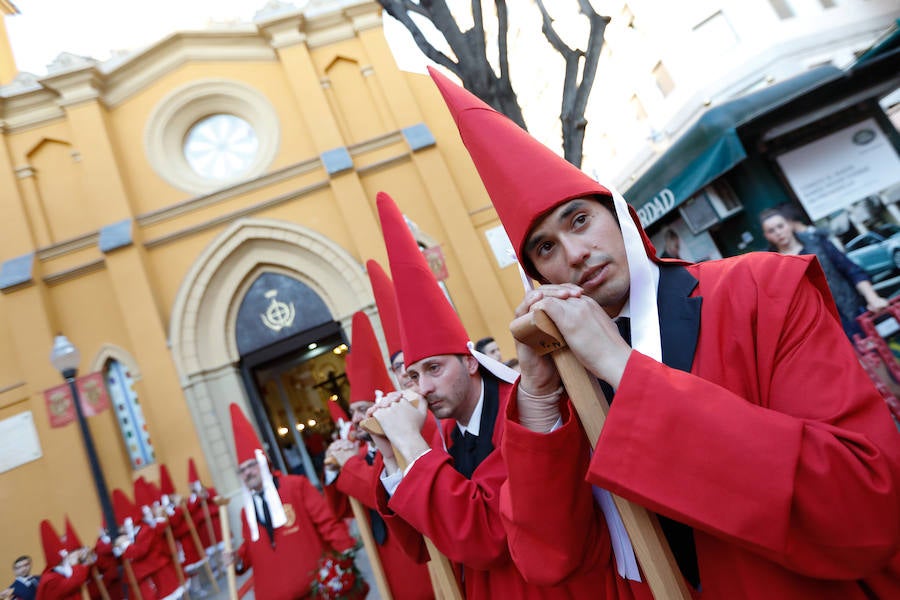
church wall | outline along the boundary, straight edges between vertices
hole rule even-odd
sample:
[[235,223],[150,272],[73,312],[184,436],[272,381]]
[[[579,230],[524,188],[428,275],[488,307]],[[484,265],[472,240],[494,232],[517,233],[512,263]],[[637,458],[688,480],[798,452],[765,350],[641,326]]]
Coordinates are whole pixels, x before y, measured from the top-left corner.
[[[230,494],[237,489],[227,418],[227,402],[247,402],[233,354],[232,318],[245,287],[265,266],[311,280],[348,334],[353,310],[374,308],[362,266],[371,257],[388,267],[375,207],[376,191],[387,190],[421,230],[422,239],[443,248],[450,276],[446,283],[472,339],[493,334],[509,356],[513,350],[507,327],[520,295],[515,269],[498,269],[482,231],[499,223],[437,92],[427,77],[398,72],[379,27],[361,28],[354,37],[325,44],[288,43],[246,60],[207,60],[216,47],[204,47],[190,59],[165,63],[178,53],[177,44],[203,44],[189,38],[161,43],[136,61],[155,75],[125,95],[123,80],[141,81],[141,70],[127,65],[120,71],[87,77],[98,97],[70,95],[80,89],[71,73],[52,78],[61,99],[43,109],[59,116],[3,132],[0,172],[0,264],[33,252],[30,269],[0,295],[0,420],[31,411],[44,456],[0,474],[0,502],[15,509],[0,514],[5,543],[0,549],[0,562],[10,563],[19,553],[31,553],[42,564],[37,528],[41,518],[50,518],[59,529],[67,512],[84,540],[93,539],[100,521],[98,504],[78,427],[50,428],[42,391],[63,382],[48,360],[53,334],[64,332],[82,353],[79,374],[87,374],[110,347],[134,360],[135,382],[159,463],[136,470],[132,468],[112,410],[88,419],[109,488],[131,489],[131,480],[141,475],[158,481],[158,464],[166,463],[179,489],[185,488],[187,457],[195,457],[203,480]],[[269,162],[250,179],[204,190],[188,189],[160,173],[148,153],[147,125],[174,94],[208,81],[226,81],[264,97],[277,121],[277,146]],[[225,272],[197,271],[245,221],[257,229],[272,223],[272,239],[247,241],[222,261]],[[400,129],[425,123],[437,146],[412,147]],[[121,220],[126,239],[112,249],[99,248],[104,233]],[[331,150],[347,150],[350,167],[328,173]],[[193,305],[182,297],[188,288],[202,299]],[[205,356],[178,355],[185,345]],[[217,335],[199,341],[192,337],[215,330]],[[300,257],[312,247],[321,255]]]

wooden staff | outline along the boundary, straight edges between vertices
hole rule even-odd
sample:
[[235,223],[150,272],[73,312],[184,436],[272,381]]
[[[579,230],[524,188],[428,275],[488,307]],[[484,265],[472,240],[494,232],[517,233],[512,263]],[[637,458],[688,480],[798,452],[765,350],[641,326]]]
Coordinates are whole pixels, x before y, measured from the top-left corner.
[[210,561],[206,555],[205,550],[200,539],[192,517],[183,498],[180,505],[189,529],[191,535],[192,541],[202,558],[204,567],[208,577],[212,583],[215,593],[218,594],[220,590],[211,568]]
[[[202,493],[197,495],[200,500],[208,535],[214,555],[216,555],[217,545],[213,523],[207,500]],[[201,491],[206,492],[205,487]]]
[[[520,317],[511,322],[510,329],[516,339],[534,348],[542,355],[550,354],[584,429],[592,448],[595,447],[610,407],[596,378],[587,372],[570,349],[552,320],[542,311],[537,310]],[[636,557],[654,597],[659,599],[690,600],[691,596],[655,515],[643,507],[618,496],[612,495],[635,551]]]
[[135,599],[139,600],[143,600],[140,588],[132,567],[130,559],[122,557],[122,561],[123,567],[130,586],[131,586]]
[[185,576],[181,564],[171,526],[167,519],[165,522],[165,534],[177,575],[180,584],[184,590],[184,597],[190,599],[190,595],[187,589]]
[[369,558],[370,565],[382,600],[392,600],[392,596],[378,551],[378,547],[373,535],[367,511],[360,501],[355,498],[348,496],[350,506],[357,524],[364,547]]
[[[232,552],[232,547],[230,529],[229,516],[227,512],[228,500],[217,496],[215,501],[220,508],[220,520],[222,537],[224,545],[224,551],[230,555]],[[233,562],[227,566],[228,600],[238,600],[235,567]],[[221,514],[224,506],[226,513]]]
[[110,600],[110,598],[105,584],[96,566],[92,565],[90,568],[90,573],[99,591],[102,600]]
[[[447,557],[442,554],[428,537],[423,536],[431,560],[429,564],[429,570],[435,595],[438,600],[462,600],[463,597],[455,576],[452,565]],[[386,437],[382,428],[375,418],[371,417],[361,422],[360,427],[371,434]],[[407,459],[399,452],[394,449],[394,455],[400,470],[405,470],[408,465]],[[413,401],[414,406],[418,403]]]

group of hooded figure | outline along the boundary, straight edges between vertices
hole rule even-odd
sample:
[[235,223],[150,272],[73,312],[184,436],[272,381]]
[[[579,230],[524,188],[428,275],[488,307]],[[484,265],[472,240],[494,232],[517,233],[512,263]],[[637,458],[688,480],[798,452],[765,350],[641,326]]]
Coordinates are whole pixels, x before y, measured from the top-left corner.
[[39,526],[46,566],[37,589],[37,600],[81,600],[85,592],[93,600],[121,600],[125,598],[138,598],[142,600],[179,600],[190,590],[200,591],[201,583],[198,578],[204,567],[212,580],[212,565],[224,547],[216,489],[201,484],[193,458],[188,461],[189,494],[183,498],[177,493],[166,465],[161,465],[159,486],[142,476],[134,481],[133,500],[121,489],[112,490],[112,503],[116,521],[115,532],[106,521],[94,546],[83,544],[67,516],[64,535],[58,535],[50,521],[44,519]]
[[601,434],[589,440],[552,358],[516,340],[520,374],[478,352],[428,266],[396,202],[384,192],[376,200],[391,276],[372,260],[366,263],[391,359],[402,353],[403,368],[395,387],[366,313],[355,314],[348,365],[354,433],[329,447],[330,471],[324,497],[305,478],[272,472],[257,436],[239,407],[231,408],[242,495],[243,546],[225,559],[243,571],[252,568],[257,600],[291,600],[308,596],[323,552],[351,553],[356,543],[346,526],[348,500],[358,502],[385,577],[382,592],[397,598],[650,598],[649,569],[623,521],[615,496],[645,507],[658,521],[685,598],[900,598],[900,437],[885,405],[845,337],[824,276],[814,257],[758,253],[697,264],[658,258],[635,213],[618,193],[586,176],[473,95],[431,71],[527,276],[541,285],[528,291],[515,312],[517,319],[541,310],[553,323],[577,362],[597,381],[610,405]]
[[[340,526],[349,498],[360,504],[384,574],[383,591],[395,598],[651,598],[648,568],[624,524],[614,495],[644,507],[657,519],[685,598],[900,598],[900,437],[885,404],[848,343],[822,271],[813,256],[758,253],[696,264],[658,257],[636,215],[617,192],[589,178],[469,92],[431,71],[526,274],[540,285],[526,292],[515,317],[543,311],[578,362],[597,382],[611,405],[598,439],[588,439],[551,357],[516,340],[521,375],[475,350],[465,329],[434,277],[394,199],[381,192],[376,200],[391,275],[370,259],[367,268],[392,364],[402,355],[403,367],[394,385],[367,314],[355,314],[347,370],[351,388],[352,433],[331,445],[324,502],[307,483],[291,503],[305,502],[314,518],[299,527],[320,541],[303,563],[312,565],[323,546],[346,552],[354,542]],[[304,597],[313,575],[298,568],[295,589],[279,585],[292,558],[278,557],[279,531],[289,529],[290,517],[267,540],[260,531],[260,507],[246,499],[244,561],[256,568],[257,599],[276,600]],[[257,439],[251,467],[263,469],[276,499],[292,478],[270,474]],[[439,568],[441,558],[451,564],[450,584]]]

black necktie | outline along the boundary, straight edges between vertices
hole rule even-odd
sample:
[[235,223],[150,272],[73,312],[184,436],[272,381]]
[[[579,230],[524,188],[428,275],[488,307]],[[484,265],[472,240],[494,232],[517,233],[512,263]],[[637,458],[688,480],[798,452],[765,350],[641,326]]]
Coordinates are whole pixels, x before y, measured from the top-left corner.
[[267,502],[262,492],[256,494],[261,502],[262,510],[262,516],[257,511],[257,520],[264,524],[272,547],[275,548],[274,531],[270,510]]
[[[631,337],[630,318],[626,317],[619,317],[615,322],[620,334],[629,346],[631,345]],[[612,404],[614,397],[614,391],[610,385],[601,379],[598,379],[601,388],[609,403]]]
[[621,317],[615,321],[620,334],[629,346],[631,345],[631,336],[630,317]]
[[454,458],[454,465],[457,471],[469,479],[480,462],[476,453],[477,448],[478,436],[471,434],[468,430],[464,433],[460,432],[458,427],[454,429],[453,436],[454,446],[452,454]]

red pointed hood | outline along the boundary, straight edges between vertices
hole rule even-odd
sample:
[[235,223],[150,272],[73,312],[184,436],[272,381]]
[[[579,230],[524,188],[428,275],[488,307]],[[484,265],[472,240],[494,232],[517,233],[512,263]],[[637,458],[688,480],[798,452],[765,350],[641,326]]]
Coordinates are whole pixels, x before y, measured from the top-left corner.
[[124,524],[126,518],[131,518],[134,523],[138,523],[142,517],[141,511],[122,490],[117,488],[113,490],[112,499],[115,516],[119,524]]
[[40,533],[46,568],[49,569],[56,566],[60,563],[62,557],[66,551],[64,546],[58,535],[49,520],[44,519],[40,523]]
[[230,411],[237,463],[239,465],[249,460],[256,458],[255,453],[256,448],[262,451],[263,447],[257,436],[255,431],[238,405],[233,402],[230,406]]
[[64,546],[66,551],[72,552],[83,547],[83,545],[73,526],[70,521],[68,515],[65,518],[65,535]]
[[436,280],[417,244],[405,220],[391,197],[380,191],[376,200],[396,295],[405,364],[410,365],[427,357],[448,354],[469,355],[467,345],[469,337],[457,315]]
[[[546,147],[506,117],[434,69],[429,66],[429,72],[456,123],[462,140],[476,167],[501,221],[524,268],[534,279],[542,279],[525,257],[524,246],[528,234],[540,217],[566,201],[582,197],[598,196],[612,198],[611,191],[588,176],[579,169]],[[655,257],[655,252],[647,237],[643,235],[645,248],[649,256]],[[633,219],[643,234],[637,215],[631,210]]]
[[632,347],[651,358],[661,361],[661,347],[653,263],[661,262],[641,225],[636,213],[617,192],[599,184],[536,140],[508,119],[430,67],[430,75],[438,87],[456,123],[462,139],[477,169],[524,269],[536,280],[545,281],[526,257],[525,248],[528,234],[543,216],[569,200],[585,197],[610,198],[613,211],[619,223],[628,263],[630,282],[629,296],[632,330]]
[[166,495],[173,496],[176,492],[174,484],[169,472],[165,464],[160,464],[160,481],[159,490],[161,495]]
[[[329,399],[326,404],[332,421],[336,424],[341,420],[348,423],[351,421],[350,417],[339,403],[338,401]],[[346,357],[346,361],[348,373],[349,376],[350,353]]]
[[150,508],[156,499],[148,481],[142,476],[133,482],[133,492],[134,502],[137,507],[146,506]]
[[196,482],[200,482],[198,471],[193,458],[189,458],[188,465],[188,482],[190,487],[194,486]]
[[396,297],[393,283],[380,264],[373,260],[367,260],[366,265],[381,323],[387,344],[389,356],[392,357],[402,350],[402,339],[398,314]]
[[386,369],[381,350],[368,316],[363,311],[358,311],[353,315],[352,324],[352,336],[351,353],[352,359],[348,362],[347,373],[350,384],[350,402],[365,401],[374,401],[376,389],[386,394],[393,390],[394,386]]

